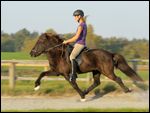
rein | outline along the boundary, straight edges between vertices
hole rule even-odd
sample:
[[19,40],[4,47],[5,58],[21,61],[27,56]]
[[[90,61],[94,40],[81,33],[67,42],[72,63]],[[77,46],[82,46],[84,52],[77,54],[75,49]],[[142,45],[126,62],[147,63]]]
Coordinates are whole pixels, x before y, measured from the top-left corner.
[[62,43],[60,44],[59,44],[53,47],[51,47],[46,50],[45,51],[45,52],[49,52],[51,50],[64,44]]
[[[60,44],[59,44],[53,47],[49,48],[46,50],[45,51],[45,52],[49,52],[51,50],[60,46],[64,44],[62,43]],[[63,51],[64,47],[62,46],[62,50],[61,57],[63,56]]]

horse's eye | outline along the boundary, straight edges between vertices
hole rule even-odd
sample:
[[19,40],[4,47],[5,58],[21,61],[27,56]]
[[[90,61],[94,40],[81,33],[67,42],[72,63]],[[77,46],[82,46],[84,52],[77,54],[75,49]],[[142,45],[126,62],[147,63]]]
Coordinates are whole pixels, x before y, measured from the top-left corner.
[[43,43],[45,41],[41,39],[41,40],[38,41],[41,43]]

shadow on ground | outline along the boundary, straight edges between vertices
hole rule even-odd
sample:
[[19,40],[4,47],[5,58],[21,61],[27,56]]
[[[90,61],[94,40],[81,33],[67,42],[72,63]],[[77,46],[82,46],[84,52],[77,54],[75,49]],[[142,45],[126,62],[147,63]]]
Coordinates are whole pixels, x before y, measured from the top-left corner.
[[133,82],[134,85],[138,88],[139,88],[144,91],[148,90],[149,86],[147,84],[140,82]]
[[116,91],[117,88],[113,85],[109,84],[107,84],[104,88],[100,90],[101,89],[97,89],[94,91],[95,95],[96,96],[94,96],[90,99],[89,100],[89,101],[93,101],[92,100],[100,98],[109,93]]

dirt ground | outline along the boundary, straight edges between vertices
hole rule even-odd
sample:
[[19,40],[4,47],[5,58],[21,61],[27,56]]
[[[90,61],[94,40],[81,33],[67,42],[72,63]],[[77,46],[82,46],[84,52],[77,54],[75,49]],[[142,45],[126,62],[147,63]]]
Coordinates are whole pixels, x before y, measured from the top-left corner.
[[71,96],[62,96],[48,97],[44,97],[26,96],[9,97],[3,96],[1,98],[1,110],[10,110],[8,109],[15,110],[21,110],[40,109],[59,109],[78,108],[88,108],[86,107],[95,108],[149,108],[149,90],[145,91],[132,91],[131,93],[127,93],[119,92],[120,93],[114,92],[110,92],[104,95],[99,94],[95,95],[96,94],[90,94],[86,96],[86,100],[87,99],[85,102],[81,102],[80,99],[81,98],[77,95]]

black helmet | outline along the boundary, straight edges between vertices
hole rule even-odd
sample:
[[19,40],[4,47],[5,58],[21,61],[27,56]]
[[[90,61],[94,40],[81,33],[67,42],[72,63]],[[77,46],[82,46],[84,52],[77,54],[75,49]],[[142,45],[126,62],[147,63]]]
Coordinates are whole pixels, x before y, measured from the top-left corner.
[[79,16],[79,15],[83,17],[84,16],[84,12],[82,10],[78,9],[79,10],[74,11],[73,16]]

